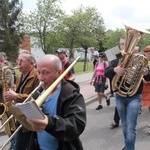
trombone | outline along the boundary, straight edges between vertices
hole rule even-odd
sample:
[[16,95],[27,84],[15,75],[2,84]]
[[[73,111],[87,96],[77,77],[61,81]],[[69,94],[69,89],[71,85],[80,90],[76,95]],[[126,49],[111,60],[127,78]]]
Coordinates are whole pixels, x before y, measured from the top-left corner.
[[[36,103],[39,108],[43,103],[45,100],[49,95],[61,81],[66,75],[70,70],[77,62],[80,57],[80,56],[75,59],[77,60],[74,60],[71,64],[53,83],[44,93],[37,98]],[[4,150],[3,149],[7,144],[15,135],[22,127],[23,126],[29,130],[34,131],[34,130],[31,126],[26,120],[26,118],[16,106],[12,106],[12,113],[13,115],[20,124],[20,125],[16,130],[4,144],[0,149],[0,150]],[[31,96],[33,93],[32,91],[32,93]],[[29,99],[28,97],[27,99]],[[19,112],[21,113],[18,113]]]

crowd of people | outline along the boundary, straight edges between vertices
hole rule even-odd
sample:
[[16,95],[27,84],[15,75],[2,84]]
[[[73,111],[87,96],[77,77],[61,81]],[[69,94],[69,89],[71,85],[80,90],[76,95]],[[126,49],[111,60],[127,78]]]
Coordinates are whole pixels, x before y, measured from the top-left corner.
[[[45,102],[41,105],[41,109],[44,114],[44,119],[27,118],[27,122],[31,125],[34,131],[30,131],[23,126],[12,139],[9,150],[45,150],[49,149],[70,150],[84,150],[80,137],[84,130],[86,125],[86,110],[84,96],[80,91],[80,86],[75,81],[75,71],[73,66],[65,76],[44,101]],[[150,112],[150,95],[149,91],[150,85],[150,64],[143,69],[143,78],[137,91],[134,95],[125,97],[118,94],[112,87],[112,81],[115,75],[123,76],[127,69],[118,64],[119,59],[123,57],[122,50],[124,49],[125,41],[125,37],[120,37],[120,54],[118,54],[116,59],[109,62],[106,59],[106,53],[95,51],[92,47],[91,52],[91,61],[93,64],[93,72],[90,83],[97,94],[98,105],[95,110],[101,110],[103,107],[102,99],[106,99],[106,105],[110,107],[110,97],[115,97],[116,103],[113,121],[109,126],[113,129],[122,125],[122,130],[124,138],[124,146],[122,150],[135,150],[135,146],[137,130],[136,131],[137,121],[141,109],[145,106],[148,107]],[[3,77],[2,67],[6,66],[10,66],[10,64],[5,53],[0,52],[0,76],[2,80],[0,80],[0,91],[1,103],[10,102],[13,104],[19,103],[23,103],[34,89],[38,86],[41,81],[44,83],[40,90],[41,94],[47,91],[47,90],[71,64],[68,58],[67,50],[61,48],[55,51],[55,55],[47,54],[39,59],[37,62],[31,52],[25,50],[18,52],[17,62],[17,66],[19,69],[20,74],[16,76],[11,69],[7,69],[6,74],[6,78],[10,89],[4,92]],[[149,62],[150,58],[150,44],[144,48],[143,53],[140,50],[139,46],[135,46],[132,56],[137,54],[137,53],[146,57]],[[105,91],[110,85],[111,96],[106,95]],[[21,124],[16,120],[16,128]],[[35,96],[35,100],[38,96],[38,95]],[[10,132],[13,134],[14,130]]]
[[[37,150],[44,149],[42,150],[51,149],[72,150],[74,149],[83,150],[82,144],[79,137],[85,128],[86,122],[86,116],[85,101],[83,96],[80,92],[80,89],[78,84],[74,82],[75,76],[74,67],[72,67],[65,77],[61,81],[54,89],[45,100],[41,107],[41,108],[45,115],[45,119],[43,120],[41,119],[27,118],[27,120],[34,130],[34,132],[29,130],[24,127],[16,133],[14,137],[12,138],[11,143],[9,150]],[[28,97],[33,90],[38,86],[40,81],[44,83],[41,88],[41,94],[45,92],[52,84],[67,68],[71,63],[67,58],[67,51],[64,49],[59,49],[56,51],[56,55],[47,54],[36,62],[34,56],[28,51],[23,50],[18,53],[17,64],[20,74],[16,76],[15,90],[10,89],[6,91],[3,91],[3,85],[0,81],[1,95],[2,99],[5,104],[8,102],[23,103]],[[6,83],[11,84],[12,82],[12,74],[9,68],[6,73],[8,82]],[[1,70],[0,74],[3,75],[2,68],[4,65],[4,56],[0,52],[0,66]],[[19,127],[20,124],[17,120],[16,127]],[[38,96],[36,94],[35,100]]]

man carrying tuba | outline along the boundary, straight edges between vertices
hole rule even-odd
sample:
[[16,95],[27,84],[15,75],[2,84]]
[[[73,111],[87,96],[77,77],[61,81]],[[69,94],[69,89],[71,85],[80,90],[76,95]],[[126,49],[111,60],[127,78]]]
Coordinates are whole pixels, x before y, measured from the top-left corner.
[[[106,77],[113,80],[112,85],[114,87],[115,90],[114,91],[115,92],[116,106],[122,123],[123,136],[124,135],[124,143],[126,144],[122,150],[135,150],[135,140],[136,140],[136,125],[137,125],[137,118],[138,118],[139,110],[140,110],[140,105],[141,105],[141,93],[142,93],[143,84],[141,78],[138,79],[136,79],[134,74],[136,73],[136,76],[139,76],[140,73],[142,77],[143,75],[147,75],[148,72],[148,69],[147,69],[147,61],[144,56],[135,55],[133,59],[133,50],[137,44],[140,38],[142,38],[140,36],[142,36],[143,34],[141,31],[129,27],[127,27],[127,36],[126,36],[126,42],[123,50],[123,56],[122,56],[121,60],[119,60],[117,59],[113,61],[113,63],[110,64],[108,68],[107,67],[105,72]],[[133,86],[133,81],[137,81],[137,85]],[[132,90],[130,89],[133,88],[133,92],[131,93]],[[143,62],[142,61],[140,62],[140,59],[143,60]],[[140,62],[139,64],[134,62]],[[135,70],[136,69],[135,66],[137,67],[137,70]],[[138,69],[139,73],[138,72],[136,72]],[[136,61],[137,58],[139,59]],[[143,68],[141,66],[143,65]],[[141,70],[139,68],[142,68]],[[131,78],[131,80],[128,79]],[[134,60],[132,61],[132,59]],[[134,66],[132,67],[132,65]],[[129,69],[131,69],[130,71]],[[128,77],[127,75],[129,75]],[[134,77],[132,78],[132,76]],[[134,90],[135,88],[136,90]],[[126,78],[126,80],[125,79]]]

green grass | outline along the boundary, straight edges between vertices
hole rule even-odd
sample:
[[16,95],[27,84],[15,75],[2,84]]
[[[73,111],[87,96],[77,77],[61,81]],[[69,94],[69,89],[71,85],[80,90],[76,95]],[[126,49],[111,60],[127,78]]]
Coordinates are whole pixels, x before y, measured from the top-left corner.
[[14,70],[16,74],[17,76],[20,72],[19,69],[17,69]]
[[[83,71],[84,62],[77,62],[74,67],[75,73],[76,74],[80,74],[89,72],[93,71],[93,64],[91,62],[87,62],[86,67],[86,71]],[[19,70],[20,69],[15,69],[16,74],[18,75],[20,73]]]
[[86,71],[83,71],[84,63],[85,62],[77,62],[74,67],[75,73],[76,74],[80,74],[93,71],[93,64],[91,62],[87,62],[86,67]]

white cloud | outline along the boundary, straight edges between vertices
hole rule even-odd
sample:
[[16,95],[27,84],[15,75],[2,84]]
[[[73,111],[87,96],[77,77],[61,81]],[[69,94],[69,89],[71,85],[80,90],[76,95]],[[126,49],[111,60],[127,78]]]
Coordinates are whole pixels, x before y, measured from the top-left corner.
[[125,27],[121,24],[123,23],[132,24],[136,24],[142,28],[147,29],[145,28],[150,28],[150,15],[149,6],[148,4],[149,0],[144,0],[140,1],[134,0],[127,0],[123,1],[119,0],[102,0],[104,1],[98,0],[76,0],[76,2],[75,3],[71,5],[69,4],[71,0],[64,0],[64,8],[70,10],[82,4],[85,6],[92,6],[97,8],[101,14],[107,28],[114,29],[119,28],[123,28]]
[[[127,0],[123,1],[119,0],[62,0],[62,4],[63,8],[67,13],[71,13],[71,10],[78,8],[82,3],[83,6],[87,6],[96,7],[97,9],[101,14],[102,18],[103,18],[107,29],[113,29],[120,28],[124,28],[123,23],[132,24],[134,24],[141,27],[142,28],[146,29],[150,28],[150,17],[149,4],[149,0],[143,0],[139,1],[135,0]],[[23,0],[25,10],[26,9],[31,9],[32,6],[35,10],[35,6],[36,0]]]

